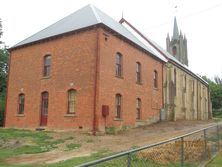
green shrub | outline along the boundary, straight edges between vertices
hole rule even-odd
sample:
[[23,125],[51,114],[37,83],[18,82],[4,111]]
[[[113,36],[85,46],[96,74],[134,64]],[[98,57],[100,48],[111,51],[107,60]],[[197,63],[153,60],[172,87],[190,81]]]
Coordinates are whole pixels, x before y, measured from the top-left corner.
[[0,126],[3,126],[4,121],[4,117],[5,105],[5,100],[4,96],[0,96]]
[[107,134],[114,134],[112,135],[117,134],[117,130],[116,127],[112,126],[113,127],[106,127],[105,130]]
[[222,108],[218,109],[213,109],[213,117],[218,118],[222,118]]
[[121,129],[121,131],[126,131],[130,128],[128,126],[124,125],[123,125]]

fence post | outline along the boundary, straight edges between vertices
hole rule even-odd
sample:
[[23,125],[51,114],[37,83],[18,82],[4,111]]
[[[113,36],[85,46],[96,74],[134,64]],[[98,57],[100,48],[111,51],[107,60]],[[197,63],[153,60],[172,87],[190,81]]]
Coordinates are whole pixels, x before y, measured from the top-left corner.
[[203,133],[204,131],[204,145],[205,159],[207,159],[208,158],[207,153],[207,137],[206,130],[208,129],[204,129]]
[[220,150],[220,138],[219,129],[219,125],[217,124],[216,128],[217,126],[217,131],[218,143],[218,153]]
[[181,167],[185,166],[184,165],[184,139],[185,138],[181,137]]
[[130,167],[131,165],[131,153],[129,153],[128,156],[127,167]]

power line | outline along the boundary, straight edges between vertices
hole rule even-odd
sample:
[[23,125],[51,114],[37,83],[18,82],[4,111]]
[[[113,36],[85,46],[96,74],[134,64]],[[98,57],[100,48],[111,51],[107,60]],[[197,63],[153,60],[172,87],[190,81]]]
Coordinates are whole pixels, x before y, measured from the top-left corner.
[[[180,17],[180,20],[186,19],[200,14],[207,12],[211,10],[222,6],[222,3],[215,5],[211,7],[198,11],[185,16]],[[168,24],[171,24],[172,21],[168,21],[155,25],[143,28],[142,28],[143,30],[148,29],[158,28]],[[177,8],[178,6],[176,5],[175,7]]]

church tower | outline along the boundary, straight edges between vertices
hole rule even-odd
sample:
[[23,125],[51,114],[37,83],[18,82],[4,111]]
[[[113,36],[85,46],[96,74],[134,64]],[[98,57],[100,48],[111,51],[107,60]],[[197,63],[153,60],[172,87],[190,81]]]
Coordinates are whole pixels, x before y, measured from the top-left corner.
[[171,54],[179,61],[183,64],[188,66],[187,46],[187,40],[184,34],[184,37],[182,33],[182,32],[179,33],[179,31],[177,23],[176,17],[174,17],[174,22],[173,35],[171,39],[170,40],[169,33],[167,34],[166,43],[167,51]]

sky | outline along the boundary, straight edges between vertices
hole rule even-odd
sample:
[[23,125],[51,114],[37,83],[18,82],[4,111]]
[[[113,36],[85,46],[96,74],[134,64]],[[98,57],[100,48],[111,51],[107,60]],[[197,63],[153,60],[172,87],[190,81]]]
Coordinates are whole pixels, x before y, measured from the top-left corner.
[[222,77],[222,56],[221,52],[222,42],[222,0],[21,0],[17,1],[13,0],[0,0],[0,17],[2,21],[3,31],[2,41],[4,41],[7,46],[10,47],[48,26],[81,8],[89,4],[92,4],[110,16],[118,22],[122,16],[149,38],[153,40],[166,49],[166,36],[168,32],[172,37],[174,16],[176,16],[179,29],[186,35],[188,48],[188,54],[189,66],[192,71],[198,74],[207,76],[212,79],[214,76],[218,76]]

